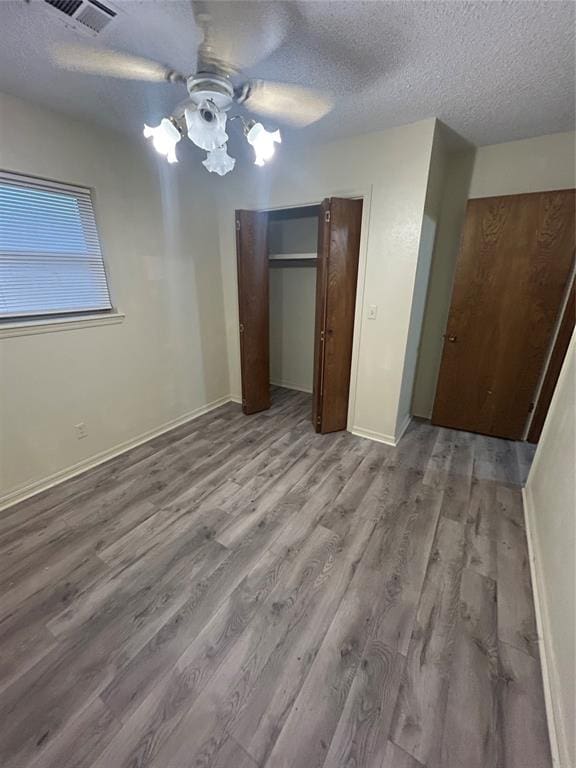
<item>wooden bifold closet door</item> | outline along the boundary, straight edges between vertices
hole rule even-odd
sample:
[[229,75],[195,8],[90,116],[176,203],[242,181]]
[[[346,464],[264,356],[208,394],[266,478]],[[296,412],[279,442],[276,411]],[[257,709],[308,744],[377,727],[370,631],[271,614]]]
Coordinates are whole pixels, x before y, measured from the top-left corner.
[[314,366],[313,422],[317,432],[325,433],[346,429],[350,383],[350,378],[362,211],[362,200],[331,198],[323,201],[319,224]]
[[575,245],[575,190],[558,191],[469,200],[455,278],[432,420],[434,424],[511,439],[522,439],[550,344],[553,329],[571,272]]
[[242,409],[245,414],[251,414],[270,408],[269,361],[269,287],[267,234],[268,230],[268,218],[266,212],[245,210],[236,210],[236,233],[241,367],[242,395]]

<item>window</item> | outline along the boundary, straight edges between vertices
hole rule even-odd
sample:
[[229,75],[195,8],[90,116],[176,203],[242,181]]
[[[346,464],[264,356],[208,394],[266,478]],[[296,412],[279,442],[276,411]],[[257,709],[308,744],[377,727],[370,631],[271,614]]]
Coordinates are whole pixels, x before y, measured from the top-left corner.
[[107,281],[89,189],[0,172],[0,319],[20,318],[105,311],[112,309]]

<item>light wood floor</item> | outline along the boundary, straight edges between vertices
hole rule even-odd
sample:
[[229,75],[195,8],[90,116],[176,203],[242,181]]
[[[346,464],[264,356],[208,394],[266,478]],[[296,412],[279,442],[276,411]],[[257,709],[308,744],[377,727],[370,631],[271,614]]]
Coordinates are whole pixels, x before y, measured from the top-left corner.
[[521,445],[414,423],[396,450],[346,433],[315,435],[309,422],[310,396],[276,389],[272,410],[249,418],[236,405],[228,405],[0,515],[0,765],[4,768],[190,768],[194,766],[226,768],[334,768],[550,768],[550,761],[519,485],[531,458]]

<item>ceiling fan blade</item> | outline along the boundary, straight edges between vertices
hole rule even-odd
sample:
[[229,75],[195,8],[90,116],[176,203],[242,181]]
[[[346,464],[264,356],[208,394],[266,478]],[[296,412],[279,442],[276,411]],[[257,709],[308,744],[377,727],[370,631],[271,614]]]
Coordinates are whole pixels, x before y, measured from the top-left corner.
[[149,59],[109,49],[104,49],[88,46],[62,44],[52,47],[52,59],[58,66],[69,70],[104,76],[153,82],[185,82],[186,78],[181,74],[167,66]]
[[205,8],[208,3],[200,2],[193,2],[194,16],[196,24],[200,30],[202,35],[202,40],[198,47],[196,71],[200,73],[208,72],[231,76],[238,73],[237,66],[233,65],[230,60],[223,58],[217,51],[217,47],[222,51],[225,47],[215,39],[214,29],[212,17]]
[[246,96],[238,100],[249,110],[268,117],[272,117],[291,125],[298,127],[303,127],[318,121],[332,110],[334,103],[331,97],[301,86],[289,84],[277,83],[260,80],[251,81],[245,91]]
[[192,5],[196,23],[205,37],[198,50],[198,71],[214,71],[214,67],[225,74],[232,74],[250,67],[267,57],[280,46],[288,31],[288,15],[282,3],[257,3],[240,0],[193,0]]

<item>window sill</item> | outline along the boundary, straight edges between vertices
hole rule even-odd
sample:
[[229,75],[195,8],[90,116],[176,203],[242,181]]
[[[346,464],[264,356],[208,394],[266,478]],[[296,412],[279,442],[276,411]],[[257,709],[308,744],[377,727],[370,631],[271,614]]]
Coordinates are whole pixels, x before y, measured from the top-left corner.
[[126,314],[117,312],[112,312],[105,314],[99,314],[63,317],[56,319],[49,319],[12,321],[4,324],[0,323],[0,339],[14,337],[88,328],[123,323]]

